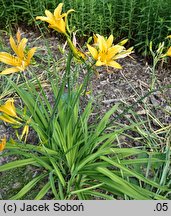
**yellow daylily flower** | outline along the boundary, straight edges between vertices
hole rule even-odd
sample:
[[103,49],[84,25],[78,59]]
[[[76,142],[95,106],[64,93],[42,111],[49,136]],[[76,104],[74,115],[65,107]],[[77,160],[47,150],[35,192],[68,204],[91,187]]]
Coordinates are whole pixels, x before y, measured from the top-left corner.
[[29,125],[31,121],[31,117],[30,119],[28,119],[22,131],[22,133],[20,139],[21,141],[25,135],[24,143],[25,142],[26,142],[28,136],[29,130]]
[[10,99],[8,99],[5,103],[5,104],[0,106],[0,112],[2,112],[2,114],[0,114],[0,120],[7,122],[11,124],[20,124],[20,122],[13,118],[16,118],[20,120],[21,119],[17,116],[16,112],[16,109],[14,105],[14,99],[12,98]]
[[0,151],[3,151],[6,145],[6,137],[5,137],[1,139],[0,146]]
[[166,53],[166,57],[167,56],[171,57],[171,46]]
[[170,38],[171,40],[171,35],[169,35],[165,38]]
[[27,52],[27,54],[25,54],[25,48],[28,40],[25,38],[24,37],[21,41],[21,35],[19,31],[18,31],[16,35],[17,41],[16,43],[12,36],[10,36],[10,45],[16,56],[14,56],[8,53],[4,52],[0,52],[0,62],[2,62],[8,65],[14,66],[15,67],[8,68],[2,71],[0,74],[6,75],[7,74],[16,73],[14,72],[24,71],[30,64],[32,58],[36,50],[36,47],[34,47]]
[[3,115],[0,115],[0,120],[1,120],[8,123],[15,125],[22,124],[20,122],[9,116],[5,114],[1,114]]
[[5,103],[5,104],[0,106],[0,112],[2,112],[10,116],[15,117],[17,116],[16,111],[16,109],[14,105],[14,100],[15,99],[12,98],[8,99]]
[[169,48],[166,53],[165,52],[162,56],[161,54],[161,58],[164,58],[168,56],[169,57],[171,57],[171,47],[169,47]]
[[25,142],[26,142],[29,131],[29,125],[25,125],[22,132],[21,137],[21,141],[25,135],[24,143]]
[[131,48],[127,50],[125,48],[123,45],[124,44],[127,42],[127,39],[120,42],[120,44],[114,45],[113,44],[113,35],[110,35],[108,39],[106,39],[102,36],[97,34],[98,35],[94,36],[95,47],[92,46],[88,44],[87,45],[89,51],[92,56],[96,61],[96,66],[100,66],[104,65],[113,67],[118,69],[122,69],[122,66],[114,60],[120,59],[118,58],[123,58],[127,56],[132,53],[132,48]]
[[49,25],[48,27],[53,29],[61,33],[66,34],[67,17],[69,13],[75,11],[72,9],[68,10],[67,13],[65,13],[61,14],[63,5],[63,3],[60,3],[54,11],[54,14],[52,14],[49,10],[45,10],[45,13],[46,17],[44,16],[38,16],[37,15],[36,20],[41,20],[46,22],[50,24]]

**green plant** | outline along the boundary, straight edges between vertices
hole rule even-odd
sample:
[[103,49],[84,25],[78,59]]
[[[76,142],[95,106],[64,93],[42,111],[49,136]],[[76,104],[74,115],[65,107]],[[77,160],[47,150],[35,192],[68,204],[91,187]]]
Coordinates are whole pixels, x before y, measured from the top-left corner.
[[[44,170],[40,175],[36,177],[27,184],[14,196],[9,199],[20,199],[34,186],[42,180],[46,182],[34,199],[42,199],[49,190],[53,191],[52,198],[59,199],[91,199],[95,196],[105,199],[118,199],[118,197],[128,199],[165,199],[165,197],[155,193],[158,189],[164,192],[168,191],[167,187],[159,185],[158,183],[145,177],[142,172],[145,167],[150,167],[154,172],[160,165],[165,163],[164,159],[159,157],[157,152],[152,153],[148,152],[144,149],[128,148],[118,148],[116,142],[117,138],[125,131],[138,126],[138,122],[129,126],[118,125],[108,126],[110,116],[119,108],[117,104],[110,110],[105,115],[98,123],[89,123],[89,119],[92,109],[92,103],[90,100],[83,111],[79,105],[80,95],[84,88],[72,88],[66,92],[64,90],[68,80],[67,74],[70,73],[71,58],[69,57],[66,71],[66,75],[60,87],[56,87],[56,80],[51,80],[53,92],[55,98],[53,108],[49,103],[46,95],[39,81],[36,82],[40,89],[40,93],[38,93],[33,84],[29,82],[27,84],[27,91],[21,88],[11,81],[10,82],[28,109],[26,119],[31,117],[30,127],[34,129],[39,137],[39,141],[38,145],[20,143],[16,142],[15,144],[7,143],[7,149],[11,150],[3,155],[15,154],[22,155],[24,159],[16,161],[10,162],[0,167],[0,172],[18,167],[30,165],[39,167]],[[154,191],[150,191],[142,187],[143,183],[152,187]]]
[[[118,142],[121,135],[125,135],[128,130],[137,131],[143,136],[145,124],[144,120],[138,121],[136,116],[132,109],[138,102],[123,110],[122,114],[117,114],[118,108],[122,108],[122,104],[116,104],[101,118],[90,121],[93,108],[93,99],[87,101],[85,97],[90,77],[94,71],[94,64],[83,58],[81,60],[82,65],[74,63],[73,56],[79,57],[80,53],[71,41],[70,35],[66,35],[70,48],[67,59],[65,71],[61,79],[59,74],[51,73],[49,67],[47,71],[47,81],[53,100],[49,101],[49,96],[43,84],[32,68],[28,73],[34,80],[27,78],[27,74],[19,73],[19,79],[17,84],[12,77],[5,77],[22,102],[22,106],[26,107],[23,114],[22,109],[16,108],[17,114],[14,112],[15,108],[12,99],[12,104],[6,104],[1,106],[1,116],[5,114],[15,118],[22,115],[22,121],[26,122],[24,134],[28,135],[28,127],[32,128],[35,132],[37,136],[37,143],[32,143],[22,142],[22,139],[18,140],[11,139],[6,143],[6,139],[2,139],[1,150],[6,146],[9,151],[3,152],[2,156],[17,155],[22,157],[5,164],[0,167],[1,172],[30,165],[40,168],[40,172],[24,186],[13,196],[9,199],[21,199],[35,186],[39,185],[41,181],[46,182],[34,198],[35,199],[42,199],[50,190],[52,199],[93,199],[98,196],[101,199],[155,199],[159,200],[168,198],[170,191],[170,184],[167,179],[169,175],[170,155],[169,135],[164,151],[149,151],[146,145],[135,148],[120,148]],[[108,65],[108,60],[112,62],[114,54],[122,55],[124,51],[123,44],[112,46],[113,36],[110,36],[107,40],[102,36],[96,41],[99,47],[98,50],[88,47],[99,55],[95,60],[101,61],[104,65]],[[118,123],[117,120],[125,115],[128,111],[132,112],[132,116],[136,118],[127,125]],[[81,83],[77,76],[83,67],[86,73]],[[140,98],[141,101],[153,92],[149,92],[148,94]],[[54,24],[58,25],[61,19],[57,19]],[[108,48],[113,51],[109,58]],[[23,61],[23,58],[17,53],[19,60]],[[8,107],[12,107],[13,113],[9,112]],[[11,125],[16,122],[10,121]],[[113,117],[114,113],[117,117]],[[155,136],[153,135],[150,140]]]
[[[152,69],[151,67],[152,74],[151,89],[152,91],[155,87],[157,79],[156,76],[156,70],[159,64],[159,62],[162,62],[163,63],[166,58],[167,57],[171,57],[171,46],[166,52],[165,42],[159,43],[157,48],[158,49],[154,51],[153,48],[153,42],[151,41],[149,45],[149,49],[152,57]],[[166,37],[168,38],[171,36]]]

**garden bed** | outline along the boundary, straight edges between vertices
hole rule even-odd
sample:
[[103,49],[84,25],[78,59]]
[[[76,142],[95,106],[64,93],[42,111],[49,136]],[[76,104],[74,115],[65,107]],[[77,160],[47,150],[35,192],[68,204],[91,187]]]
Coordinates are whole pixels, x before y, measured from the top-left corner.
[[[168,127],[171,123],[171,87],[168,87],[171,82],[171,71],[160,67],[156,75],[157,78],[155,91],[149,94],[151,82],[151,66],[145,61],[134,54],[128,57],[119,61],[124,69],[120,70],[103,67],[98,69],[99,75],[94,74],[91,79],[87,91],[87,100],[93,97],[93,105],[94,109],[91,115],[91,121],[95,121],[102,118],[103,115],[113,106],[118,103],[123,105],[117,111],[117,115],[113,115],[111,118],[115,119],[116,118],[119,123],[130,125],[130,119],[135,120],[135,116],[129,111],[132,110],[134,114],[139,116],[136,120],[147,121],[152,112],[153,116],[145,131],[150,131],[155,133],[155,131]],[[43,67],[36,69],[36,73],[40,75],[41,79],[44,83],[48,92],[48,82],[46,75],[46,68],[48,62],[51,72],[54,73],[56,67],[60,68],[61,77],[65,68],[65,59],[59,50],[59,47],[63,49],[63,44],[55,37],[44,38],[32,32],[23,31],[22,35],[29,39],[29,43],[39,48],[35,56],[35,60],[45,66],[43,71]],[[18,167],[14,173],[12,172],[5,172],[0,175],[1,180],[0,187],[1,187],[0,198],[7,198],[5,194],[13,195],[13,192],[9,192],[8,188],[9,184],[14,192],[21,189],[24,183],[36,176],[39,171],[29,166],[25,169]],[[143,143],[138,141],[141,133],[135,132],[128,132],[128,137],[125,135],[118,138],[118,147],[135,147],[140,145]],[[0,137],[6,134],[8,140],[11,137],[15,138],[14,130],[8,127],[8,125],[0,124]],[[27,142],[35,144],[37,138],[34,132],[30,131]],[[15,156],[11,157],[0,157],[0,165],[15,159]],[[81,83],[85,75],[84,67],[80,67],[79,79]],[[165,144],[164,135],[161,133],[161,139],[158,140],[158,148]],[[7,46],[8,43],[8,36],[4,35],[0,36]],[[126,107],[130,107],[124,115],[117,119],[117,116],[123,113]],[[50,90],[48,94],[49,99],[53,101]],[[68,51],[67,46],[64,51],[66,57]],[[50,58],[49,62],[46,61],[49,57],[49,51],[52,55]],[[72,67],[75,68],[75,62],[73,62]],[[46,200],[52,196],[45,196]],[[15,172],[18,173],[14,179]],[[26,199],[30,199],[29,195]]]

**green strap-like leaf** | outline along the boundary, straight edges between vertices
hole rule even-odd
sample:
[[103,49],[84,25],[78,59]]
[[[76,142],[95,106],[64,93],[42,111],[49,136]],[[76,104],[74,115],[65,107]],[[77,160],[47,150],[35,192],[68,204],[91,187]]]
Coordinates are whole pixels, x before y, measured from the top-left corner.
[[50,160],[52,164],[52,165],[54,168],[55,172],[59,179],[63,187],[67,184],[66,183],[62,175],[62,174],[59,169],[57,165],[54,160],[55,159],[50,158]]
[[111,150],[109,149],[105,150],[105,149],[101,150],[96,152],[96,153],[89,155],[80,162],[81,163],[77,165],[77,171],[78,171],[84,167],[85,165],[91,161],[92,162],[94,160],[98,157],[98,158],[103,155],[110,154],[111,152]]
[[162,190],[167,190],[167,188],[162,186],[161,186],[155,182],[148,179],[141,175],[135,171],[132,171],[124,166],[125,165],[120,164],[115,161],[108,158],[104,156],[101,156],[103,157],[99,157],[103,160],[116,167],[124,171],[125,171],[138,179],[151,185],[157,188],[160,188]]
[[127,195],[135,199],[141,200],[152,199],[148,196],[145,196],[147,195],[141,193],[141,191],[138,191],[137,188],[133,187],[135,186],[131,184],[120,177],[116,175],[106,168],[99,167],[95,169],[97,169],[97,171],[98,171],[103,174],[103,175],[109,177],[112,181],[113,179],[113,183],[115,186],[115,184],[119,185],[116,187],[118,187],[117,189],[122,192],[122,193]]
[[50,182],[47,182],[37,195],[34,199],[35,200],[40,200],[44,197],[51,187],[51,186]]
[[56,191],[55,180],[53,174],[53,170],[51,173],[50,171],[49,177],[52,191],[55,197],[55,200],[59,200],[59,196],[57,190]]
[[24,166],[29,165],[37,163],[36,162],[34,158],[31,158],[27,159],[19,160],[11,162],[10,162],[1,166],[0,167],[0,172],[9,170],[15,168]]
[[71,194],[83,193],[82,192],[94,189],[99,187],[103,185],[105,183],[99,183],[101,184],[94,185],[90,187],[85,188],[73,191],[72,190]]

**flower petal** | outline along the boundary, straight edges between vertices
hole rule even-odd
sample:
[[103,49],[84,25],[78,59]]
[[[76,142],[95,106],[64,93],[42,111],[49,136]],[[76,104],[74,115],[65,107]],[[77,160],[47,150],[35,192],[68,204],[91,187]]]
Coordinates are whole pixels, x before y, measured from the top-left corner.
[[28,52],[27,56],[27,60],[26,60],[29,65],[31,60],[31,59],[33,56],[37,48],[38,47],[35,47],[31,48]]
[[13,117],[16,117],[17,116],[16,111],[14,104],[14,100],[15,99],[12,98],[8,99],[5,103],[5,104],[0,106],[0,112],[2,112]]
[[107,59],[109,60],[113,58],[116,54],[121,52],[124,48],[125,47],[118,45],[114,45],[116,46],[112,46],[112,47],[108,49]]
[[133,52],[132,49],[133,51],[133,47],[129,48],[129,49],[122,52],[116,55],[115,56],[113,59],[114,60],[122,58],[124,58],[129,55]]
[[50,11],[46,10],[45,9],[45,13],[47,17],[38,16],[36,17],[37,21],[39,19],[41,20],[49,23],[49,26],[48,27],[53,29],[61,33],[66,34],[66,30],[67,16],[67,15],[75,10],[71,9],[66,12],[68,13],[66,13],[61,14],[62,12],[63,3],[60,3],[56,8],[53,15]]
[[115,61],[109,61],[109,63],[108,61],[106,65],[109,66],[119,69],[122,69],[122,66],[118,63]]
[[8,116],[2,115],[0,115],[0,120],[1,120],[8,123],[13,124],[22,124],[13,118]]
[[23,38],[21,41],[21,35],[19,31],[18,31],[16,35],[17,40],[17,44],[11,35],[10,39],[10,43],[11,47],[17,56],[14,56],[8,53],[4,52],[0,52],[0,62],[2,62],[9,65],[15,66],[16,67],[8,68],[6,69],[1,72],[0,71],[0,75],[9,74],[21,71],[24,71],[26,68],[30,63],[30,61],[36,49],[37,48],[32,48],[32,49],[28,51],[27,56],[25,53],[25,48],[28,40],[27,38]]
[[94,44],[97,45],[98,43],[98,37],[94,34],[93,33]]
[[98,40],[99,50],[102,52],[107,52],[107,47],[108,49],[106,41],[104,37],[98,34],[97,33]]
[[45,10],[45,15],[46,13],[47,18],[52,19],[54,19],[54,15],[48,10]]
[[62,19],[58,20],[57,22],[53,22],[55,23],[49,25],[49,28],[52,28],[61,33],[66,33],[66,27],[65,29],[66,25],[66,24],[64,20]]
[[18,58],[13,56],[8,53],[4,52],[0,52],[0,62],[2,62],[9,65],[15,66],[19,66],[21,64],[21,60]]
[[42,16],[38,16],[37,15],[36,20],[46,21],[45,22],[51,23],[51,19],[47,18],[49,17]]
[[6,145],[6,137],[5,137],[1,139],[0,146],[0,151],[3,151]]
[[23,38],[19,44],[18,47],[18,57],[22,59],[24,58],[24,50],[26,46],[26,44],[28,40],[29,39]]
[[110,48],[112,46],[113,40],[114,39],[113,35],[110,35],[106,42],[107,43],[107,47]]
[[10,36],[10,45],[13,50],[14,51],[17,56],[18,54],[18,48],[12,36]]
[[88,44],[87,45],[88,49],[94,59],[97,60],[98,56],[98,51],[93,47]]
[[15,67],[10,67],[12,68],[8,68],[4,70],[0,73],[0,75],[5,75],[17,72],[21,71],[19,68]]
[[171,57],[171,46],[166,53],[166,55]]
[[100,66],[105,65],[105,63],[99,60],[96,62],[96,66]]
[[61,15],[63,4],[64,3],[60,3],[54,11],[54,15],[56,19],[62,18],[61,17]]

